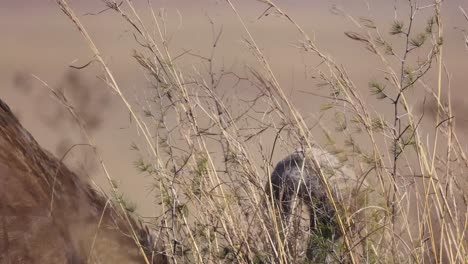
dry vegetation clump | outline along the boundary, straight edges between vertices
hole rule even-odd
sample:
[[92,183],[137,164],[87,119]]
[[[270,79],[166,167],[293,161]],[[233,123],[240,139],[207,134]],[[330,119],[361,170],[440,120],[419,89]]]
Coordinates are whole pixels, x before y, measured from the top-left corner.
[[[298,48],[322,61],[315,69],[315,76],[328,91],[324,96],[323,114],[332,116],[333,124],[306,120],[280,85],[275,74],[233,0],[223,2],[232,10],[245,34],[245,43],[259,64],[240,73],[217,67],[215,52],[222,32],[213,24],[212,53],[207,57],[199,56],[206,70],[183,71],[168,43],[164,12],[156,13],[150,4],[148,9],[155,28],[149,28],[129,1],[117,2],[105,0],[108,9],[115,11],[131,26],[136,42],[134,57],[146,72],[151,88],[139,109],[126,98],[101,54],[79,19],[64,0],[56,0],[60,7],[80,31],[106,74],[105,82],[122,99],[143,138],[143,143],[132,146],[143,157],[134,164],[153,178],[155,191],[159,196],[160,214],[150,221],[163,235],[169,257],[173,263],[307,263],[315,261],[333,263],[467,263],[467,177],[468,161],[455,130],[451,103],[440,100],[446,88],[444,61],[443,17],[440,12],[440,0],[422,7],[418,1],[403,1],[404,15],[396,16],[389,30],[384,30],[370,18],[357,19],[345,14],[356,26],[356,31],[345,32],[347,37],[362,44],[381,64],[380,78],[369,80],[370,93],[393,114],[378,113],[363,94],[369,92],[357,88],[344,67],[334,62],[294,20],[272,1],[264,0],[265,14],[272,13],[296,29]],[[265,187],[276,162],[273,158],[275,152],[290,153],[298,147],[323,150],[339,167],[317,166],[317,178],[321,183],[324,200],[337,213],[333,217],[342,237],[335,241],[311,228],[304,216],[299,202],[292,207],[291,219],[284,221]],[[413,100],[407,93],[411,91],[427,91],[435,100],[433,119],[414,111]],[[256,96],[247,99],[235,98],[233,92],[222,87],[241,83],[256,92]],[[336,171],[342,167],[352,171],[354,184],[335,182]],[[317,142],[313,129],[317,124],[321,125],[324,140]],[[306,252],[309,242],[315,246],[312,256]],[[428,74],[435,79],[435,83],[426,83]],[[425,23],[421,30],[414,26]]]
[[103,195],[90,186],[87,181],[69,170],[62,162],[40,147],[34,139],[21,125],[5,103],[0,100],[0,183],[0,263],[141,263],[146,259],[147,263],[168,263],[161,247],[161,243],[157,236],[136,219],[114,205],[109,198]]

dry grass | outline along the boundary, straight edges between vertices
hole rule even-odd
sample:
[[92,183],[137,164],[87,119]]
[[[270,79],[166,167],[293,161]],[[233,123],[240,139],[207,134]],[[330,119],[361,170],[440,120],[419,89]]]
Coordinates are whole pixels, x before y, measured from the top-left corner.
[[[328,91],[322,111],[333,115],[335,123],[322,125],[326,141],[317,143],[311,129],[318,123],[305,120],[279,83],[275,74],[233,1],[224,2],[232,9],[245,33],[245,43],[259,64],[242,74],[215,67],[215,53],[221,33],[213,23],[212,52],[209,57],[199,57],[207,71],[196,68],[191,72],[183,72],[168,44],[164,11],[156,14],[150,4],[148,8],[155,28],[148,28],[129,0],[120,3],[105,0],[106,5],[131,25],[136,42],[134,57],[145,70],[152,88],[140,109],[130,104],[112,74],[111,70],[76,15],[64,0],[56,1],[79,30],[106,73],[105,83],[124,101],[144,140],[144,144],[132,146],[144,156],[136,162],[137,167],[154,178],[154,187],[160,194],[160,215],[151,221],[165,238],[167,251],[173,263],[298,263],[311,261],[305,257],[306,240],[313,239],[325,253],[329,262],[364,263],[466,263],[468,257],[466,231],[468,223],[466,191],[468,187],[466,176],[468,161],[455,130],[451,104],[441,99],[443,94],[450,94],[450,76],[444,69],[443,17],[440,13],[440,2],[420,7],[416,1],[405,1],[408,17],[396,17],[389,33],[385,33],[370,19],[357,19],[345,14],[356,26],[356,32],[345,32],[348,37],[363,44],[382,64],[381,80],[369,80],[370,92],[393,112],[391,116],[376,112],[352,81],[344,68],[323,52],[298,24],[275,3],[264,0],[266,13],[274,13],[297,29],[297,42],[300,49],[320,59],[321,63],[314,71]],[[332,191],[336,186],[325,171],[319,173],[328,197],[338,215],[337,220],[344,237],[336,243],[330,243],[298,223],[298,230],[282,240],[280,232],[286,225],[275,217],[277,210],[266,197],[264,186],[273,167],[273,153],[279,149],[290,151],[299,146],[310,148],[317,144],[337,157],[344,165],[354,167],[357,178],[371,186],[348,192],[352,206],[344,206]],[[426,89],[436,87],[432,95],[435,102],[433,119],[416,113],[407,92],[416,89]],[[257,96],[243,101],[221,87],[242,82],[256,90]],[[422,10],[430,13],[424,30],[416,32],[414,26]],[[427,75],[432,75],[437,83],[426,83]],[[392,35],[400,37],[397,42],[388,41]],[[422,58],[415,55],[415,51],[426,54]],[[273,145],[266,142],[273,135]],[[331,133],[326,127],[336,127]]]
[[[155,263],[167,263],[165,256],[158,251],[158,239],[136,219],[115,207],[110,199],[89,185],[87,179],[79,176],[68,169],[63,162],[44,150],[22,126],[6,104],[0,100],[0,178],[3,183],[0,188],[1,202],[0,263],[140,263],[144,258]],[[135,247],[135,238],[142,247]]]

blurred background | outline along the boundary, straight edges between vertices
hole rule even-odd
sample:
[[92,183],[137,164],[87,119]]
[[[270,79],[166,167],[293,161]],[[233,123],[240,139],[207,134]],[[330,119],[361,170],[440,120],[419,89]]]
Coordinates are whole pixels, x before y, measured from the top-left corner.
[[[96,62],[82,69],[72,68],[86,65],[92,58],[92,53],[76,28],[52,0],[3,0],[0,5],[0,98],[5,101],[40,144],[60,158],[73,144],[86,143],[78,127],[66,110],[53,96],[40,80],[48,84],[51,88],[63,91],[85,122],[88,130],[99,148],[112,176],[118,183],[125,196],[138,205],[137,211],[144,216],[152,216],[155,212],[154,195],[150,193],[152,180],[134,168],[139,154],[130,150],[133,142],[138,141],[138,134],[123,103],[102,80],[103,72]],[[372,17],[381,31],[388,32],[394,19],[407,19],[406,1],[372,0],[366,1],[356,0],[328,1],[284,0],[275,2],[301,25],[324,51],[345,67],[357,87],[368,95],[368,81],[380,77],[382,68],[378,58],[370,55],[363,45],[346,37],[344,32],[358,30],[351,18]],[[224,1],[206,0],[149,0],[155,10],[165,9],[167,27],[172,55],[190,54],[181,58],[179,65],[187,71],[207,67],[199,56],[210,57],[213,40],[222,29],[216,52],[216,66],[242,72],[246,65],[256,67],[255,58],[244,43],[245,33],[234,13]],[[267,7],[260,2],[243,0],[234,2],[270,63],[282,86],[290,95],[296,105],[304,115],[315,116],[321,105],[321,98],[309,94],[317,91],[317,82],[308,70],[321,62],[304,53],[298,46],[300,38],[294,28],[274,14],[262,15]],[[149,85],[144,72],[132,56],[137,43],[128,24],[115,12],[105,10],[105,4],[98,0],[75,0],[69,2],[94,40],[128,99],[136,105],[142,102]],[[464,0],[444,1],[442,13],[444,19],[444,64],[449,74],[450,84],[458,130],[465,131],[468,125],[466,114],[468,110],[468,52],[464,37],[468,29],[468,23],[458,7],[468,10],[468,3]],[[108,189],[108,183],[97,165],[90,149],[86,147],[77,147],[65,158],[66,162],[81,174],[89,176],[103,189]],[[144,21],[152,26],[147,0],[133,0]],[[238,95],[248,99],[256,92],[241,84],[235,87],[227,86],[222,89],[235,89]],[[419,107],[427,91],[410,91],[415,100],[415,107]],[[429,89],[435,90],[435,80],[430,75],[426,80]],[[424,28],[426,18],[416,24],[416,28]],[[421,7],[432,1],[419,1]],[[420,17],[431,15],[422,10]],[[376,110],[388,111],[376,104]],[[390,39],[398,43],[399,37],[395,36]]]

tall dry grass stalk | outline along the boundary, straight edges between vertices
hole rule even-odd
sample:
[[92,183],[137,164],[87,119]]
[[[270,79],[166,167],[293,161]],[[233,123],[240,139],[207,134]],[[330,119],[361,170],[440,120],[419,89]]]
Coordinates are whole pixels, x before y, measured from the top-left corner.
[[[361,43],[380,60],[383,69],[380,80],[369,80],[370,93],[390,108],[394,114],[388,115],[374,111],[372,105],[355,85],[344,68],[323,52],[294,19],[272,1],[264,0],[265,14],[273,12],[297,29],[298,48],[318,58],[322,63],[314,71],[329,92],[322,111],[333,114],[335,124],[322,124],[326,142],[315,142],[311,123],[304,118],[281,86],[271,66],[238,10],[235,1],[227,0],[226,4],[232,9],[245,33],[245,43],[259,64],[254,67],[247,67],[247,73],[242,74],[216,67],[216,50],[222,33],[213,22],[212,52],[208,57],[198,56],[208,70],[183,71],[176,61],[181,56],[174,56],[170,51],[164,10],[157,14],[148,0],[152,26],[148,27],[130,0],[119,2],[103,0],[107,7],[118,14],[131,26],[136,42],[134,58],[146,71],[152,88],[139,109],[127,99],[92,39],[65,0],[56,1],[82,34],[106,74],[105,82],[122,99],[143,138],[143,142],[132,147],[143,155],[136,163],[137,168],[153,176],[155,192],[160,194],[160,214],[150,222],[162,232],[166,242],[166,250],[173,263],[293,263],[310,262],[305,253],[307,241],[312,240],[329,263],[466,263],[468,257],[466,231],[468,223],[466,192],[468,188],[466,173],[468,161],[455,130],[452,105],[442,100],[442,94],[450,94],[450,79],[444,68],[443,16],[440,11],[441,0],[422,7],[416,1],[405,1],[409,17],[395,17],[389,33],[384,33],[371,18],[356,19],[350,15],[343,13],[356,27],[356,32],[344,32],[351,39]],[[278,210],[267,197],[264,187],[274,165],[273,153],[279,149],[291,151],[299,146],[309,149],[317,145],[337,157],[343,165],[353,167],[359,182],[366,182],[369,188],[340,188],[347,193],[347,206],[334,194],[335,185],[325,168],[319,172],[326,194],[337,214],[337,222],[344,237],[334,244],[314,233],[301,220],[301,205],[296,206],[296,229],[276,217]],[[435,102],[433,120],[417,113],[407,92],[415,89],[431,91],[432,86],[436,90],[430,93]],[[248,100],[232,99],[233,94],[222,87],[242,83],[254,89],[257,95]],[[430,11],[424,31],[415,32],[414,24],[424,18],[420,15],[421,10]],[[426,75],[436,76],[436,84],[426,83]],[[415,55],[416,50],[427,54],[422,60]],[[400,36],[399,41],[389,41],[391,35]],[[287,229],[290,234],[282,237],[281,230]],[[335,132],[330,132],[326,126],[335,126]],[[274,144],[267,145],[272,136]],[[342,144],[334,139],[341,138]]]

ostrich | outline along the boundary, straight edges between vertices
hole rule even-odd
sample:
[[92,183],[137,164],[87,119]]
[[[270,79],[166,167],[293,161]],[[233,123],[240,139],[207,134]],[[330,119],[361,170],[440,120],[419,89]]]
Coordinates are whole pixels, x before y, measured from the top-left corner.
[[[278,162],[267,183],[265,189],[269,200],[280,213],[283,222],[283,226],[287,226],[292,213],[294,202],[295,200],[303,203],[307,208],[309,212],[309,227],[312,232],[318,236],[329,241],[334,242],[343,235],[336,219],[336,211],[330,199],[320,173],[326,177],[335,201],[342,201],[342,196],[341,189],[352,186],[352,182],[357,183],[354,172],[349,167],[345,166],[333,155],[315,146],[306,151],[299,149],[294,152],[279,162]],[[307,257],[312,258],[318,261],[317,256],[321,261],[325,261],[323,256],[318,257],[317,243],[310,239],[307,249]]]

